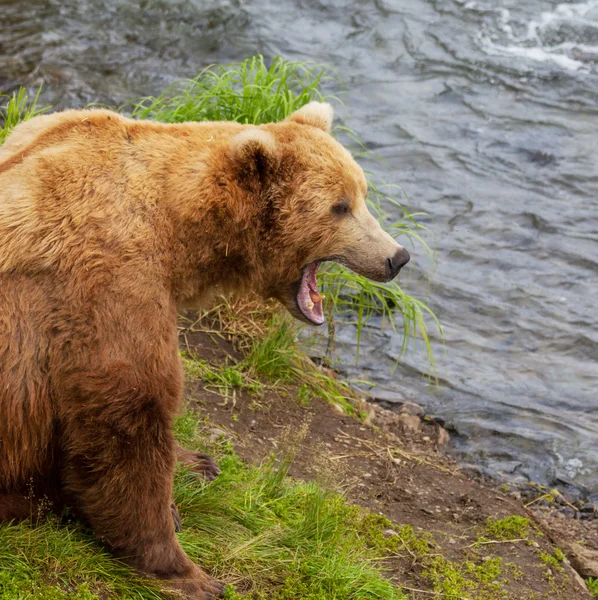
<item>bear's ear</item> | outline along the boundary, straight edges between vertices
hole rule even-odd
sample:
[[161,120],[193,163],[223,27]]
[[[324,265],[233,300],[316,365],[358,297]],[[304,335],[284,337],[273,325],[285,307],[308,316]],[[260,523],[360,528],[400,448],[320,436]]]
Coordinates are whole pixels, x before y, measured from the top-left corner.
[[248,178],[264,183],[277,168],[279,161],[279,153],[274,137],[271,133],[255,127],[243,131],[235,136],[231,143],[230,154],[238,170],[239,177],[243,179]]
[[333,120],[333,107],[328,103],[314,101],[307,104],[290,115],[286,120],[319,128],[330,134]]

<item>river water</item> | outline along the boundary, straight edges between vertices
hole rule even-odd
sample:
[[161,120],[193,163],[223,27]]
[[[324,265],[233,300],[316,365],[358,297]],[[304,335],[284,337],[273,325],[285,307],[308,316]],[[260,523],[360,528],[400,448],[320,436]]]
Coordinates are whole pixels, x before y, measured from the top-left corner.
[[394,369],[402,337],[372,320],[363,343],[359,365],[353,364],[355,335],[350,325],[340,329],[339,351],[352,376],[376,382],[375,396],[382,399],[414,399],[458,429],[456,444],[464,459],[487,470],[544,482],[567,481],[598,494],[598,161],[596,148],[598,119],[598,1],[562,3],[537,0],[344,0],[253,1],[151,0],[0,0],[0,89],[9,91],[18,85],[45,85],[43,100],[58,107],[79,106],[95,101],[116,105],[132,98],[158,92],[176,78],[192,76],[209,63],[239,60],[255,53],[321,62],[335,68],[346,84],[344,119],[385,162],[372,167],[387,182],[401,186],[411,199],[410,209],[428,212],[426,239],[437,251],[434,263],[416,246],[410,266],[402,276],[402,286],[413,295],[426,299],[444,324],[445,346],[435,343],[438,385],[429,384],[425,354],[412,348]]

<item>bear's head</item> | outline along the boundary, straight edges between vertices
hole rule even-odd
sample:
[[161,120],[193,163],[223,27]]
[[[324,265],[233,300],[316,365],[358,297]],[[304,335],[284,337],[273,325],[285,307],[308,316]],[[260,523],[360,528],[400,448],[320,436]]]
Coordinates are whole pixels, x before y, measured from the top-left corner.
[[321,262],[335,261],[372,280],[384,282],[392,280],[409,260],[409,253],[381,228],[366,206],[367,182],[362,170],[347,150],[330,135],[334,111],[328,103],[311,102],[295,112],[282,122],[247,128],[234,137],[230,150],[239,187],[249,193],[258,223],[253,222],[259,237],[255,245],[260,249],[254,260],[259,263],[252,272],[253,286],[262,296],[277,298],[295,317],[317,326],[323,323],[322,299],[317,288],[316,273]]

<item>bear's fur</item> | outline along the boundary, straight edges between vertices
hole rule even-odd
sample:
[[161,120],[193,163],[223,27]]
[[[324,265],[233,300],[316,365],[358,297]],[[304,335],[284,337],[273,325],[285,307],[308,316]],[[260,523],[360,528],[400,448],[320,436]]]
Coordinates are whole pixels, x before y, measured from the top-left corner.
[[48,497],[57,507],[68,505],[84,518],[107,547],[140,571],[165,580],[194,600],[219,596],[223,588],[188,559],[174,535],[171,480],[177,455],[213,477],[218,468],[206,457],[177,448],[170,429],[182,396],[183,374],[178,352],[176,320],[179,307],[204,305],[212,294],[253,290],[265,298],[276,297],[297,317],[317,323],[323,319],[314,278],[318,261],[335,259],[376,280],[388,280],[408,259],[408,254],[382,230],[365,208],[366,180],[349,153],[329,135],[333,114],[328,104],[310,103],[280,123],[256,127],[229,122],[168,124],[132,120],[106,110],[68,111],[37,117],[16,127],[0,151],[0,521],[25,518],[37,513],[36,498]]

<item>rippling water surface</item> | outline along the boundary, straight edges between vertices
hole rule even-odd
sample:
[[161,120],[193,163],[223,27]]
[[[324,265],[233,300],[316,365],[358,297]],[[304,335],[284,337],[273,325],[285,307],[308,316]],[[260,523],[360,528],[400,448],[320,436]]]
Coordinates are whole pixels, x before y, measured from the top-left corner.
[[[242,59],[254,53],[323,62],[335,68],[346,83],[347,121],[386,162],[375,169],[388,182],[400,185],[411,198],[411,209],[427,211],[428,242],[435,246],[437,261],[430,281],[425,277],[431,266],[419,250],[401,282],[406,289],[429,302],[445,326],[446,348],[436,347],[438,386],[429,385],[423,375],[425,356],[412,350],[394,372],[393,365],[402,339],[372,322],[359,363],[350,373],[374,381],[378,398],[414,399],[455,426],[462,435],[457,442],[467,460],[491,469],[553,483],[559,477],[598,494],[598,163],[597,152],[598,100],[598,1],[560,3],[535,0],[453,0],[273,1],[31,0],[27,2],[0,0],[0,89],[45,82],[44,100],[59,107],[80,106],[94,100],[114,105],[134,97],[159,92],[174,79],[194,75],[208,63]],[[340,332],[342,356],[349,365],[354,353],[354,332],[347,326]]]

